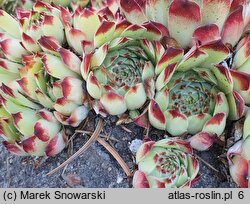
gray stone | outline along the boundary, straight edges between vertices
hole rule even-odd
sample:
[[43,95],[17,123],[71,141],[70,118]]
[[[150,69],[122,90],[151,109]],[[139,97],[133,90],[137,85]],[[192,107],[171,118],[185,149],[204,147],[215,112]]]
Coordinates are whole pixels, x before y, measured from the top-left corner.
[[[6,151],[2,144],[0,144],[0,187],[58,187],[69,187],[61,176],[63,169],[50,176],[46,176],[47,173],[69,158],[68,150],[66,149],[55,157],[47,159],[37,170],[34,167],[36,160],[30,157],[20,157],[12,155]],[[65,170],[64,174],[76,174],[81,180],[80,186],[92,188],[95,187],[124,188],[131,187],[131,179],[128,179],[122,169],[114,158],[99,143],[95,142],[88,150],[67,166]],[[114,145],[119,154],[128,165],[131,171],[136,171],[135,159],[133,153],[130,151],[135,151],[133,145],[143,139],[143,129],[133,124],[124,125],[133,132],[129,133],[119,126],[115,125],[114,117],[105,118],[105,125],[101,134],[111,136],[117,140],[109,140],[110,144]],[[214,144],[213,148],[205,152],[194,152],[211,165],[223,174],[216,174],[212,169],[207,167],[204,163],[200,162],[201,168],[200,167],[201,179],[193,186],[197,188],[208,187],[212,187],[216,188],[221,187],[235,187],[235,184],[230,180],[226,180],[229,176],[227,167],[218,157],[226,151],[220,146]],[[73,152],[76,152],[87,140],[88,136],[79,134],[73,141]],[[165,132],[152,129],[149,136],[151,139],[156,140],[164,138]],[[97,123],[98,118],[92,115],[89,120],[89,124],[84,128],[89,131],[94,131],[94,127]]]

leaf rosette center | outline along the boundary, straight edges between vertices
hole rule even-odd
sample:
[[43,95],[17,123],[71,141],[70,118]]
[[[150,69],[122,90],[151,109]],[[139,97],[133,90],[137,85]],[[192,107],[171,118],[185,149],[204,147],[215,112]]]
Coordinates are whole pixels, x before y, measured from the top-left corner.
[[172,89],[169,92],[169,108],[176,110],[188,117],[194,115],[200,114],[207,113],[211,115],[213,112],[215,103],[214,102],[216,96],[213,92],[215,85],[210,83],[203,80],[196,74],[192,72],[193,73],[186,73],[184,78],[182,80],[181,78],[170,81],[174,84]]

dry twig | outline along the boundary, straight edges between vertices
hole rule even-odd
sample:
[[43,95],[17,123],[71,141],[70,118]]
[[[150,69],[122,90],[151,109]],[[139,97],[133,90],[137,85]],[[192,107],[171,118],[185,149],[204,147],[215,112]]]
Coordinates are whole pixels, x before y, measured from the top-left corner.
[[102,139],[101,138],[97,138],[97,141],[112,155],[117,161],[124,171],[128,177],[132,177],[132,174],[128,166],[125,162],[121,157],[117,151],[106,142]]
[[[116,142],[119,142],[119,140],[114,137],[109,135],[99,134],[99,136],[105,138],[107,140],[112,140]],[[76,130],[75,133],[80,133],[89,135],[94,133],[92,131],[80,130]]]
[[132,131],[123,125],[120,125],[120,127],[124,130],[129,133],[132,133]]
[[221,172],[215,168],[210,164],[197,155],[195,155],[198,159],[208,167],[214,171],[218,174]]
[[70,163],[84,152],[96,141],[99,136],[100,133],[103,127],[103,119],[99,119],[97,126],[95,130],[89,140],[74,154],[60,165],[45,175],[47,175],[48,176],[53,174],[64,167],[68,164]]
[[147,129],[146,127],[146,133],[144,137],[147,138],[149,137],[150,130],[150,126],[149,125]]

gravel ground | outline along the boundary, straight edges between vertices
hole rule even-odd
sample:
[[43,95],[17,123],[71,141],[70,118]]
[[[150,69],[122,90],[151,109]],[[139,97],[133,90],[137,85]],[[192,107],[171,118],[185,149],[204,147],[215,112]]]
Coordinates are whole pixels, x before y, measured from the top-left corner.
[[[131,187],[131,179],[128,179],[122,169],[113,157],[97,142],[96,142],[83,154],[65,168],[47,177],[46,174],[68,158],[71,154],[79,149],[87,140],[88,136],[80,134],[74,138],[72,148],[68,148],[54,158],[50,158],[45,161],[37,168],[35,167],[39,160],[29,157],[18,157],[8,153],[0,143],[0,187],[26,187],[31,188],[35,187],[39,188],[46,187],[56,187],[60,188],[65,187],[110,188],[126,188]],[[200,167],[201,179],[193,186],[197,188],[211,187],[216,188],[224,187],[225,188],[236,187],[236,185],[230,180],[227,167],[218,157],[223,153],[221,146],[215,144],[209,151],[203,152],[195,152],[203,161],[200,160]],[[120,126],[115,125],[116,117],[110,117],[105,120],[105,124],[102,133],[104,135],[108,135],[115,138],[108,141],[119,153],[122,158],[128,165],[131,171],[135,171],[134,158],[132,151],[131,142],[135,143],[142,139],[144,130],[141,128],[132,124],[126,125],[126,127],[133,132],[130,133]],[[149,135],[151,139],[155,140],[163,138],[165,132],[152,129]],[[98,119],[91,114],[88,124],[85,129],[89,131],[93,131]],[[212,166],[208,168],[208,164]]]

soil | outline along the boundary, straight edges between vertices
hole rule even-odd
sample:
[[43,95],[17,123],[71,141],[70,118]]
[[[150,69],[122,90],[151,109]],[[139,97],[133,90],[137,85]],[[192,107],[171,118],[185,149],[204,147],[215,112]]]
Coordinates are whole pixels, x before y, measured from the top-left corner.
[[[89,135],[77,134],[71,145],[55,157],[47,159],[37,167],[39,159],[31,157],[19,157],[8,153],[1,143],[0,146],[0,187],[18,187],[35,188],[56,187],[60,188],[65,187],[109,188],[125,188],[132,187],[131,178],[128,178],[115,159],[96,141],[91,147],[79,157],[64,168],[55,173],[50,176],[46,176],[47,173],[69,158],[72,153],[77,151],[86,142],[89,137]],[[237,187],[235,183],[231,181],[228,172],[228,167],[222,155],[225,151],[222,146],[215,144],[212,148],[204,152],[195,152],[203,161],[199,160],[200,164],[200,169],[201,179],[192,187],[199,188],[226,188]],[[132,172],[136,169],[134,155],[132,151],[136,148],[136,144],[141,142],[139,141],[143,139],[144,129],[133,124],[123,125],[127,128],[120,126],[116,126],[117,117],[109,117],[105,119],[105,124],[101,135],[106,135],[110,138],[107,142],[117,150],[120,155],[127,164]],[[84,129],[90,131],[94,131],[96,125],[99,117],[90,114],[89,121]],[[153,129],[149,132],[149,137],[153,140],[157,140],[163,138],[167,133]],[[68,135],[72,134],[72,130],[67,129]],[[129,133],[127,129],[132,130]]]

